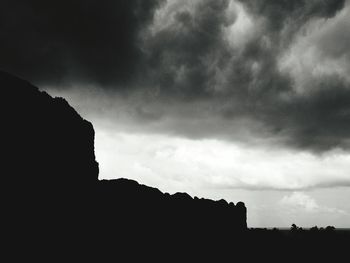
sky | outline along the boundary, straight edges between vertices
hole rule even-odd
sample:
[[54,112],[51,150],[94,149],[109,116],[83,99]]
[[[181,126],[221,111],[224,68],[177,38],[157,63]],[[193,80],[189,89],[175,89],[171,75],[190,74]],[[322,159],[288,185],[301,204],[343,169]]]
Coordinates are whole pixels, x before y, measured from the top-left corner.
[[101,179],[130,178],[147,185],[157,187],[164,192],[187,192],[193,196],[244,202],[248,208],[248,227],[288,227],[294,223],[303,227],[333,225],[337,227],[350,227],[350,0],[126,0],[114,1],[78,0],[73,2],[32,0],[3,0],[0,12],[0,68],[26,79],[52,95],[64,97],[85,118],[92,122],[96,133],[95,148]]

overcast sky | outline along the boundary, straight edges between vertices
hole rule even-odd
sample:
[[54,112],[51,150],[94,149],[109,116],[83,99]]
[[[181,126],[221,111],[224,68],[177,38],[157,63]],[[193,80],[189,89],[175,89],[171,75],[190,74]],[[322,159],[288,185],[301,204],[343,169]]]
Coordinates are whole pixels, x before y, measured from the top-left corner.
[[128,177],[166,192],[186,191],[193,195],[236,202],[244,201],[248,208],[248,226],[289,226],[293,223],[304,226],[327,225],[350,228],[350,0],[129,0],[111,1],[82,0],[73,2],[3,0],[0,12],[0,68],[27,79],[52,95],[65,97],[80,114],[93,123],[96,133],[95,149],[100,168],[100,178]]

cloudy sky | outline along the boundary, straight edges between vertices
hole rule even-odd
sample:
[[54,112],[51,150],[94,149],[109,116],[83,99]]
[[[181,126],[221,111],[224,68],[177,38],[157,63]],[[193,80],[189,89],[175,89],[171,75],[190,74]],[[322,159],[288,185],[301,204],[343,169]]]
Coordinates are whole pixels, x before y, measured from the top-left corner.
[[80,114],[93,123],[96,133],[95,151],[100,165],[100,178],[127,177],[168,192],[185,191],[193,195],[236,202],[242,200],[248,206],[248,224],[252,227],[288,227],[293,223],[303,226],[324,225],[350,228],[350,0],[128,0],[112,1],[80,0],[68,2],[35,0],[29,1],[3,0],[0,12],[0,68],[27,79],[52,95],[65,97]]

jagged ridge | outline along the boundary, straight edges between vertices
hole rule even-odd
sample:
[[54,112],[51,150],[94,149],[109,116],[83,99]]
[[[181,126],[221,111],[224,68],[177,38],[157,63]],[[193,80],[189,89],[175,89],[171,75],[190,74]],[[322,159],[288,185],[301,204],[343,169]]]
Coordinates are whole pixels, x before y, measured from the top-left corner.
[[[29,249],[39,246],[50,250],[50,244],[57,244],[56,248],[62,249],[62,244],[56,243],[63,238],[68,245],[74,244],[80,248],[110,244],[131,247],[138,243],[139,248],[151,241],[160,246],[167,244],[180,244],[186,246],[193,242],[207,242],[211,240],[230,238],[239,232],[246,229],[246,209],[242,201],[235,205],[224,200],[215,201],[206,199],[193,198],[184,192],[171,195],[162,192],[157,189],[141,185],[134,181],[125,179],[98,181],[98,164],[95,159],[94,146],[94,130],[92,124],[84,119],[62,98],[53,98],[27,82],[0,71],[0,85],[4,99],[11,104],[3,109],[3,124],[4,138],[7,142],[3,148],[5,153],[4,168],[8,173],[3,177],[2,190],[5,223],[8,227],[5,235],[10,239],[24,241]],[[32,236],[39,240],[34,242]]]

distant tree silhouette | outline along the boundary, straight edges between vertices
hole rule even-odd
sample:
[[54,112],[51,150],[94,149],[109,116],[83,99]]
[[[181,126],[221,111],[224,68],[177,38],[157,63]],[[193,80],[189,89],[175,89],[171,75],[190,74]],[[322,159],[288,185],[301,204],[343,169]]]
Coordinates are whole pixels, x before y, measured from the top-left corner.
[[333,226],[327,226],[325,230],[329,232],[334,232],[335,231],[335,227]]
[[317,226],[315,226],[309,229],[311,230],[309,231],[314,232],[318,232],[319,230]]
[[297,231],[299,229],[297,225],[293,223],[291,226],[290,230],[293,231]]

